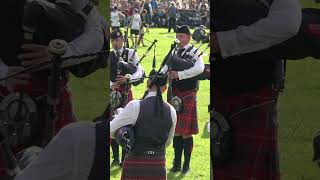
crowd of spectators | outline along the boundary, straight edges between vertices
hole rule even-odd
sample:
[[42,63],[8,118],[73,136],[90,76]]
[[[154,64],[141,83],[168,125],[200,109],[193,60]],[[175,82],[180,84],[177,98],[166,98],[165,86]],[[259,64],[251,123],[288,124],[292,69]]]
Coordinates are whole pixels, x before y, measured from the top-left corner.
[[111,8],[117,7],[119,12],[120,12],[126,16],[121,19],[121,25],[126,26],[129,22],[134,10],[137,9],[141,10],[143,7],[147,12],[145,19],[145,23],[149,25],[149,27],[169,27],[169,9],[174,3],[174,7],[177,9],[176,20],[179,20],[179,10],[193,10],[200,19],[201,17],[201,24],[207,26],[209,25],[209,21],[210,11],[209,5],[210,1],[206,0],[144,0],[146,1],[140,0],[111,0]]

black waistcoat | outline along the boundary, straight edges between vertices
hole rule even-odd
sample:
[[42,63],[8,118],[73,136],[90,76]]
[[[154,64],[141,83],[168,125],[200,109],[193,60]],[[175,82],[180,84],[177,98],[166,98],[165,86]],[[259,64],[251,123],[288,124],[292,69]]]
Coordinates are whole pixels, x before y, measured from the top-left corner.
[[[115,51],[114,51],[112,52],[111,52],[109,56],[110,60],[110,80],[113,82],[115,82],[117,73],[117,65],[119,61],[119,59],[116,55]],[[125,62],[128,62],[129,56],[128,58],[129,52],[129,50],[128,49],[124,49],[121,55],[120,55]]]
[[156,98],[155,96],[153,97],[149,97],[145,99],[140,102],[140,111],[135,128],[135,135],[136,141],[133,150],[134,151],[160,150],[165,150],[165,144],[168,138],[170,129],[172,125],[171,113],[169,105],[166,103],[164,103],[163,112],[163,118],[159,115],[155,117],[154,114],[154,105]]
[[[264,55],[260,55],[253,53],[231,57],[226,59],[218,58],[218,60],[213,63],[213,85],[223,90],[223,92],[237,94],[246,91],[251,91],[260,87],[271,87],[275,79],[276,64],[279,62],[279,59],[268,57]],[[267,16],[269,11],[269,7],[262,3],[263,0],[227,0],[229,1],[221,0],[215,0],[213,5],[214,9],[212,13],[212,22],[214,31],[225,31],[234,29],[241,25],[249,25]],[[273,0],[266,0],[271,4]]]

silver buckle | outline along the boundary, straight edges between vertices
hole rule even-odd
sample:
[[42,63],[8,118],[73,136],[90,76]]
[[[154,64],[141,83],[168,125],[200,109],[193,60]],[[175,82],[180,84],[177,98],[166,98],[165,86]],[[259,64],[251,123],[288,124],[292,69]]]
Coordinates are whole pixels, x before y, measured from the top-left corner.
[[150,155],[154,155],[156,153],[153,151],[147,151],[147,154]]

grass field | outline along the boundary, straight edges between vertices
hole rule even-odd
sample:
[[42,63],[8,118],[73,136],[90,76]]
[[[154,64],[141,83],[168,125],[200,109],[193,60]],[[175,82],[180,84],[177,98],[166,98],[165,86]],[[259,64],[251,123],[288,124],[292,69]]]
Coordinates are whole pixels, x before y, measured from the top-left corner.
[[[73,104],[76,115],[79,121],[92,121],[96,117],[102,114],[102,113],[106,107],[107,99],[109,96],[107,90],[109,90],[108,85],[109,80],[108,79],[108,73],[107,69],[101,69],[93,73],[87,77],[80,79],[72,76],[69,84],[73,94]],[[105,18],[108,15],[107,11],[107,7],[108,0],[101,0],[99,8]]]
[[[320,123],[319,119],[320,113],[319,109],[320,91],[320,74],[318,73],[320,68],[320,61],[309,58],[302,61],[292,61],[288,62],[286,78],[286,90],[280,95],[279,110],[279,119],[280,127],[279,131],[280,135],[280,153],[281,157],[280,162],[281,172],[283,180],[316,180],[320,179],[320,169],[316,164],[312,162],[313,154],[312,139],[316,132],[320,130]],[[313,0],[301,0],[303,7],[320,7],[319,5],[315,4]]]
[[[201,180],[210,178],[209,149],[210,151],[209,140],[209,135],[206,130],[206,123],[209,119],[209,115],[207,111],[207,107],[209,103],[210,99],[210,88],[209,81],[202,81],[200,85],[200,89],[198,93],[198,104],[199,134],[194,137],[194,150],[192,154],[191,163],[191,172],[185,176],[180,175],[180,173],[174,174],[168,173],[168,179],[172,179]],[[166,29],[150,29],[150,33],[145,35],[145,38],[152,41],[155,39],[158,39],[156,55],[157,63],[157,69],[165,56],[168,52],[172,43],[175,38],[175,34],[173,33],[168,34]],[[153,49],[146,58],[142,61],[142,65],[146,71],[147,75],[150,71],[153,57]],[[134,98],[138,99],[142,97],[147,85],[143,84],[133,88]],[[173,150],[172,145],[167,148],[167,169],[172,167],[173,154]],[[120,179],[121,169],[117,167],[111,167],[111,180]],[[143,48],[138,48],[138,55],[141,57],[146,51],[147,47]],[[205,63],[208,63],[209,55],[208,57],[208,50],[204,59]],[[150,45],[152,43],[146,42],[146,45]],[[200,45],[194,44],[198,47]]]

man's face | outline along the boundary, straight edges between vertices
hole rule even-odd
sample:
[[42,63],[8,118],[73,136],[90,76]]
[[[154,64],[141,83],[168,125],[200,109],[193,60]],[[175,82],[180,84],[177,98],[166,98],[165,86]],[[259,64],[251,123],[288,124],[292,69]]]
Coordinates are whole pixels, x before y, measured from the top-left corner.
[[111,39],[111,41],[113,49],[118,50],[122,48],[123,44],[123,38],[121,37],[115,39]]
[[184,33],[177,33],[176,36],[176,40],[177,38],[180,42],[180,47],[182,47],[188,44],[189,44],[191,37],[191,36]]

